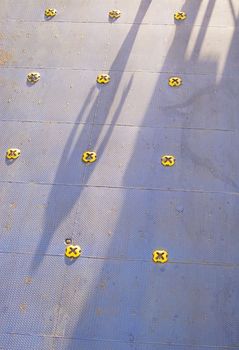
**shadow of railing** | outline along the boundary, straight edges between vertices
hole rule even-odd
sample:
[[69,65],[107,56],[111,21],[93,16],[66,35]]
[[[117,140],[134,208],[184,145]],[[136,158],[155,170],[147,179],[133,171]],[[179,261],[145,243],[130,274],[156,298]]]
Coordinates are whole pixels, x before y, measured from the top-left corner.
[[[200,27],[191,57],[186,58],[186,53],[193,27],[201,5],[201,1],[196,1],[186,0],[182,10],[189,14],[193,25],[186,25],[184,29],[184,42],[181,44],[179,52],[177,43],[181,37],[181,26],[177,29],[171,46],[166,56],[164,65],[161,70],[166,71],[169,64],[177,55],[178,59],[178,67],[185,67],[189,64],[197,66],[197,72],[204,71],[210,72],[210,82],[208,86],[187,98],[180,104],[173,104],[169,106],[158,106],[166,112],[169,110],[176,113],[187,106],[193,106],[196,100],[220,87],[220,81],[217,80],[217,60],[208,59],[200,59],[199,54],[203,44],[208,27],[217,0],[210,0],[206,9],[205,16]],[[119,305],[112,305],[112,309],[117,313],[103,317],[101,313],[98,316],[99,320],[96,322],[97,314],[97,307],[95,311],[96,313],[93,317],[95,328],[94,335],[83,332],[87,327],[88,317],[84,318],[91,305],[97,306],[97,300],[99,292],[98,287],[105,278],[105,274],[104,270],[107,270],[108,263],[107,260],[102,265],[101,272],[98,276],[94,276],[91,287],[93,291],[87,299],[87,305],[81,309],[78,322],[70,336],[68,350],[74,350],[77,343],[76,339],[79,339],[79,345],[81,338],[96,339],[105,339],[106,335],[102,333],[102,329],[107,329],[107,336],[114,334],[115,325],[120,314]],[[130,349],[138,349],[136,341],[140,334],[136,333],[149,328],[151,323],[150,318],[138,318],[136,324],[130,321],[129,309],[124,311],[124,335],[125,335],[123,347],[128,343]],[[186,120],[182,122],[181,135],[181,145],[184,150],[186,156],[190,158],[200,166],[205,167],[210,171],[214,168],[213,164],[205,164],[205,159],[199,157],[190,150],[188,136],[185,129],[193,126],[193,121]],[[124,199],[116,226],[115,231],[122,227],[126,229],[126,222],[125,218],[128,217],[128,210],[129,206],[134,207],[135,217],[131,217],[132,221],[137,220],[137,213],[140,213],[140,203],[133,199],[130,190],[125,189],[126,194]],[[150,285],[146,283],[139,293],[134,295],[134,305],[137,305],[146,312],[152,293],[159,293],[150,289]],[[140,139],[136,139],[134,146],[134,151],[126,169],[123,180],[123,185],[127,186],[134,166],[134,158],[136,158],[141,146]],[[227,74],[227,68],[235,58],[235,48],[238,42],[238,33],[235,29],[235,32],[224,68],[223,75]],[[216,173],[213,169],[212,174],[223,182],[228,183],[238,192],[238,185],[233,178],[229,178],[222,173]],[[191,344],[197,345],[197,336],[198,330],[188,329]],[[118,295],[117,301],[127,298],[129,291],[123,288],[114,292]],[[155,90],[151,96],[155,96],[162,85],[162,78],[159,74],[159,79],[155,86]],[[128,270],[129,266],[125,263],[125,278],[130,282],[130,275],[133,280],[133,273]],[[110,245],[108,247],[108,251],[113,251],[117,240],[113,233]],[[162,306],[159,301],[155,308],[151,318],[156,315],[160,315],[160,310]],[[154,202],[147,202],[146,208],[149,212],[153,212],[154,208]],[[145,113],[145,120],[141,123],[148,126],[147,119],[150,113],[150,107]],[[121,280],[118,284],[123,286],[127,285],[126,280]],[[177,343],[176,339],[169,339],[169,343]],[[149,171],[148,176],[149,183],[152,175]],[[152,142],[157,142],[157,134]],[[100,327],[107,322],[108,327]],[[146,171],[142,164],[142,173]],[[116,119],[111,127],[111,131],[115,124]],[[118,322],[122,325],[122,320],[118,320]],[[189,306],[188,312],[190,313],[191,307]],[[157,332],[156,327],[153,331]],[[149,101],[149,107],[152,101]],[[236,22],[238,24],[238,18]]]
[[[199,54],[203,44],[210,19],[217,0],[210,0],[192,52],[190,57],[186,58],[187,48],[202,1],[186,0],[182,9],[189,14],[192,25],[185,25],[183,29],[183,44],[182,40],[182,28],[181,24],[176,30],[174,38],[161,69],[162,72],[166,71],[171,61],[177,57],[178,67],[183,67],[196,65],[198,71],[210,71],[210,85],[187,98],[180,104],[175,104],[159,106],[166,114],[169,110],[176,113],[188,106],[193,106],[196,100],[221,86],[217,79],[217,59],[200,59]],[[65,296],[74,306],[74,314],[79,315],[72,332],[66,336],[73,339],[68,341],[69,350],[74,350],[76,339],[89,338],[106,338],[106,335],[101,333],[101,323],[107,323],[107,336],[113,334],[115,325],[118,321],[120,304],[121,300],[127,297],[128,290],[124,289],[119,289],[115,291],[119,305],[111,306],[117,311],[109,313],[107,317],[102,317],[99,310],[93,310],[92,305],[96,306],[99,295],[99,286],[105,278],[108,262],[103,261],[97,275],[89,276],[88,286],[90,290],[89,295],[85,295],[84,306],[74,299],[69,298],[70,292],[65,291]],[[44,228],[42,236],[32,264],[32,272],[36,270],[41,262],[37,257],[38,253],[44,254],[47,250],[50,243],[56,231],[69,214],[73,207],[81,197],[82,188],[74,194],[67,205],[62,204],[61,192],[57,186],[53,186],[48,199],[49,203],[55,203],[46,212]],[[113,77],[115,69],[120,70],[113,88],[109,93],[111,102],[105,110],[105,121],[108,115],[117,92],[125,68],[140,26],[133,24],[110,69],[110,73]],[[124,310],[124,319],[120,320],[124,335],[124,341],[137,349],[137,342],[140,330],[147,330],[152,322],[148,311],[146,318],[138,318],[136,323],[130,322],[129,310]],[[131,190],[125,189],[125,194],[114,232],[112,232],[111,239],[106,251],[113,251],[118,237],[114,234],[121,227],[127,228],[125,219],[128,215],[129,206],[134,208],[135,216],[131,217],[132,222],[138,221],[137,215],[140,211],[140,204],[131,194]],[[65,180],[75,161],[75,154],[79,154],[80,147],[84,139],[80,136],[70,156],[67,151],[72,147],[72,139],[76,134],[78,126],[74,126],[65,148],[54,182],[58,184],[63,172]],[[103,154],[119,117],[133,81],[132,76],[122,95],[112,121],[106,133],[97,150],[99,154]],[[182,121],[181,136],[181,141],[185,154],[200,166],[205,167],[205,161],[191,152],[187,138],[187,134],[184,129],[193,126],[193,115],[191,120]],[[139,293],[134,295],[134,305],[140,306],[141,310],[146,310],[153,293],[159,293],[151,289],[149,283],[145,283]],[[136,140],[133,151],[122,181],[123,186],[127,186],[131,179],[134,160],[141,151],[140,135]],[[227,68],[235,58],[235,48],[238,42],[238,33],[235,31],[225,66],[223,74],[227,74]],[[134,22],[141,23],[151,1],[141,1],[140,8]],[[119,286],[127,286],[128,281],[133,278],[133,274],[125,263],[124,274],[120,276]],[[105,97],[101,88],[87,119],[88,125],[93,111]],[[238,191],[238,187],[233,178],[226,178],[223,173],[217,174],[213,176],[217,176],[223,181],[228,182]],[[160,73],[159,78],[155,86],[152,96],[156,96],[163,82]],[[103,125],[97,125],[97,132],[94,138],[94,142],[99,141],[102,131]],[[79,116],[79,120],[90,102],[93,91],[91,91]],[[149,125],[148,120],[151,108],[147,107],[142,124]],[[150,182],[152,173],[142,166],[142,172],[146,172],[145,183]],[[89,125],[83,126],[82,135],[86,132],[92,133],[94,125],[92,124],[89,130]],[[94,334],[87,333],[91,319],[95,326]],[[148,212],[153,212],[154,203],[150,201],[146,204]],[[193,329],[191,336],[192,344],[196,344],[197,335]],[[152,313],[160,315],[160,300]],[[88,184],[91,174],[84,173],[84,184]],[[77,282],[73,281],[70,289],[78,287]],[[151,143],[157,142],[157,133]],[[170,343],[176,343],[176,339],[170,339]],[[52,215],[53,211],[56,215],[53,221]],[[51,230],[52,221],[55,227]],[[72,323],[68,328],[72,330]],[[64,207],[61,212],[60,206]],[[153,331],[157,332],[156,326]],[[185,114],[181,112],[182,118]],[[84,316],[90,313],[89,317]],[[180,49],[178,43],[180,41]]]
[[[86,132],[91,140],[94,129],[94,121],[91,121],[92,116],[97,110],[99,103],[104,97],[105,86],[98,86],[99,92],[86,118],[86,124],[82,125],[78,124],[91,102],[95,92],[94,87],[89,93],[84,103],[74,126],[66,143],[54,180],[53,184],[61,184],[63,179],[67,183],[75,163],[79,156],[80,152],[85,151],[81,148],[84,143]],[[80,197],[83,188],[73,194],[66,204],[63,202],[62,193],[59,186],[53,185],[47,201],[48,205],[45,215],[45,221],[41,237],[34,257],[31,266],[31,271],[34,272],[40,265],[56,231],[64,220],[69,214]],[[150,4],[151,0],[146,2],[142,0],[135,17],[136,24],[132,24],[130,29],[120,49],[109,70],[109,74],[114,76],[114,84],[112,88],[109,87],[110,101],[105,108],[104,113],[106,120],[119,87],[125,67],[134,44],[140,25]],[[132,76],[122,95],[121,100],[116,111],[113,116],[112,123],[103,139],[98,147],[97,154],[102,154],[112,132],[114,124],[116,123],[122,109],[123,105],[132,83]],[[97,125],[97,131],[94,135],[94,143],[96,143],[100,137],[103,126],[104,120],[101,125]],[[87,165],[86,165],[82,183],[86,185],[91,175],[86,172]],[[73,236],[74,228],[70,228],[67,235]],[[82,128],[79,137],[75,140],[79,128]],[[114,74],[117,67],[119,74]],[[90,140],[88,147],[92,147]],[[78,183],[82,181],[79,176]]]

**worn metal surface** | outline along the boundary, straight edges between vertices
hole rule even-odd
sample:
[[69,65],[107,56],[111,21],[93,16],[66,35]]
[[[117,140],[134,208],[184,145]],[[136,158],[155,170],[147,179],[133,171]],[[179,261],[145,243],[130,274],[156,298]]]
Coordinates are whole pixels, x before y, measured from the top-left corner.
[[[82,0],[30,1],[1,0],[0,7],[0,209],[0,348],[7,350],[79,350],[174,350],[239,349],[239,253],[238,225],[239,191],[238,135],[239,5],[238,0],[131,0]],[[64,256],[66,237],[82,248],[82,255],[73,262]],[[169,252],[169,261],[163,265],[152,263],[152,252],[161,247]],[[82,154],[88,149],[97,151],[97,161],[89,165],[82,162]],[[8,148],[19,148],[22,156],[13,162],[4,159]],[[161,156],[172,153],[176,159],[175,165],[169,168],[161,166]],[[34,86],[26,82],[27,73],[38,71],[42,77]],[[99,73],[109,73],[112,81],[104,86],[95,83]],[[179,88],[171,88],[167,83],[171,76],[181,76],[183,83]],[[57,15],[48,21],[43,17],[46,7],[56,7]],[[116,8],[123,13],[114,23],[108,17],[109,11]],[[187,19],[179,23],[174,22],[175,11],[186,11]]]

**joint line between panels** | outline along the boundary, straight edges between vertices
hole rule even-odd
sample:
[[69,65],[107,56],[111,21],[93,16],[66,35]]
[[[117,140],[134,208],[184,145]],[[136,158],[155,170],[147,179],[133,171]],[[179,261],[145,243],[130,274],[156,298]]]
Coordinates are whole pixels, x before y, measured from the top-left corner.
[[[239,130],[239,129],[230,129],[210,128],[196,127],[174,126],[162,126],[154,125],[156,126],[147,125],[125,124],[117,123],[113,125],[116,127],[143,128],[147,129],[160,129],[185,130],[205,131],[220,132],[238,132]],[[38,120],[30,120],[10,119],[0,119],[0,123],[19,123],[40,124],[44,124],[49,125],[49,123],[52,125],[84,125],[105,126],[112,126],[112,123],[108,123],[92,122],[94,121],[88,122],[76,122],[72,121]]]
[[118,343],[127,344],[152,345],[176,346],[177,347],[188,347],[195,348],[202,347],[206,349],[220,349],[224,350],[231,349],[238,349],[237,345],[233,346],[221,345],[217,345],[195,344],[185,344],[161,342],[150,342],[144,341],[140,342],[134,341],[123,341],[118,339],[92,338],[70,337],[58,335],[44,334],[38,334],[26,332],[27,333],[17,332],[7,332],[3,333],[0,333],[0,334],[5,335],[31,336],[38,337],[44,337],[56,339],[61,340],[79,340],[83,341],[104,342]]
[[[175,27],[178,25],[174,23],[163,23],[143,22],[139,22],[135,21],[137,22],[118,22],[114,23],[114,26],[129,26],[133,25],[142,26],[152,26],[171,27]],[[112,24],[107,21],[92,21],[82,20],[78,21],[66,20],[53,19],[55,21],[49,24],[55,23],[64,24],[89,24],[103,25],[107,26]],[[229,28],[237,29],[239,26],[237,25],[207,25],[191,23],[184,23],[184,26],[187,27],[194,28],[192,27],[207,28],[216,28],[220,29]],[[32,24],[37,23],[46,23],[46,20],[42,19],[43,20],[23,20],[16,18],[5,18],[7,19],[2,19],[1,18],[0,23],[4,24],[7,22],[15,22],[19,24],[24,23],[28,24],[28,23]]]
[[[156,75],[165,74],[175,74],[189,76],[213,76],[214,78],[215,73],[205,72],[206,73],[200,72],[190,72],[174,71],[176,70],[170,71],[162,71],[140,70],[126,70],[112,69],[111,72],[122,73],[132,73],[153,74],[158,74]],[[0,66],[0,70],[11,69],[21,69],[30,70],[34,69],[41,70],[69,70],[73,71],[94,72],[99,72],[99,70],[97,69],[81,68],[72,67],[64,66],[66,67],[60,66],[50,67],[44,66],[46,67],[42,66],[39,67],[34,65],[32,66],[8,66],[4,65],[6,66]],[[218,77],[235,77],[235,74],[231,74],[227,73],[228,74],[219,74]],[[106,69],[101,69],[102,73],[106,72],[106,73],[110,70]]]
[[99,185],[78,184],[56,183],[38,182],[30,181],[32,182],[22,181],[18,181],[0,180],[0,184],[9,184],[30,185],[55,186],[74,187],[81,187],[90,188],[95,189],[93,188],[112,189],[133,190],[149,191],[170,192],[179,192],[192,193],[213,194],[218,194],[235,195],[235,196],[239,195],[239,192],[215,191],[209,191],[197,189],[192,190],[188,189],[179,189],[173,188],[169,189],[157,188],[139,187],[127,186],[121,186]]
[[[173,265],[189,265],[208,266],[212,266],[230,268],[239,268],[239,264],[228,263],[216,262],[211,262],[189,261],[183,261],[171,260],[164,264],[155,264],[160,266]],[[154,264],[151,259],[144,259],[130,258],[114,257],[92,256],[88,256],[80,255],[82,256],[76,260],[80,260],[83,259],[87,260],[91,259],[93,260],[114,261],[118,261],[122,263],[133,262],[146,263],[150,264]],[[1,256],[2,255],[6,255],[27,256],[32,256],[34,255],[46,257],[50,257],[61,258],[65,256],[64,254],[42,254],[40,253],[36,254],[28,252],[6,251],[0,251]]]

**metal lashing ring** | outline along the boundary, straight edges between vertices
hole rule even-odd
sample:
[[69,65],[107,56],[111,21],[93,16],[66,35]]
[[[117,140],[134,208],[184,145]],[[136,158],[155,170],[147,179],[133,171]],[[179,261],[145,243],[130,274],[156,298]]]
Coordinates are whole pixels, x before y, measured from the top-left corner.
[[182,79],[179,77],[172,77],[170,78],[169,78],[168,82],[169,86],[174,87],[178,87],[182,85]]
[[163,250],[156,250],[153,252],[153,256],[152,258],[153,262],[158,263],[162,263],[162,264],[167,262],[168,260],[168,253],[167,251],[162,249]]
[[117,9],[113,9],[115,10],[111,10],[109,13],[109,17],[112,18],[116,19],[120,17],[121,15],[121,11]]
[[174,19],[180,21],[185,20],[187,17],[186,13],[181,11],[179,11],[174,14]]
[[53,8],[47,8],[45,11],[45,16],[48,17],[52,17],[56,16],[57,12],[57,10]]
[[170,167],[174,165],[176,160],[174,156],[172,155],[163,155],[161,159],[161,162],[163,166],[170,166]]
[[40,73],[38,72],[30,72],[27,76],[27,81],[33,84],[40,80]]
[[86,163],[91,163],[96,161],[97,157],[97,156],[96,152],[92,151],[85,151],[82,156],[82,161]]
[[20,155],[21,153],[20,149],[12,148],[11,148],[7,150],[6,154],[6,158],[9,159],[17,159]]
[[81,254],[81,247],[77,245],[74,245],[70,244],[72,245],[67,245],[65,251],[65,256],[69,258],[74,259],[78,258]]
[[99,74],[97,77],[97,82],[100,84],[106,84],[110,82],[110,75],[108,74]]

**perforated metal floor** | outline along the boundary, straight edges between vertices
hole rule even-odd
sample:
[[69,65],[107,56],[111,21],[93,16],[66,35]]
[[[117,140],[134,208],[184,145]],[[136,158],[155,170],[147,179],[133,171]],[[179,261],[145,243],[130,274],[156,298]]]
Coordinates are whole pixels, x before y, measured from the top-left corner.
[[[0,0],[0,223],[0,350],[181,350],[239,349],[239,239],[238,233],[239,183],[238,179],[239,73],[239,4],[237,0],[53,0]],[[64,257],[66,237],[82,247],[82,256],[73,261]],[[165,248],[170,255],[167,264],[154,264],[151,253],[158,248]],[[93,148],[97,153],[97,162],[89,164],[81,162],[82,152]],[[21,148],[21,156],[12,162],[5,159],[6,150],[12,147]],[[166,168],[161,165],[161,157],[164,153],[176,156],[175,166]],[[27,73],[38,70],[42,78],[33,86],[26,82]],[[111,82],[106,85],[96,84],[96,76],[102,72],[111,74]],[[170,87],[167,80],[172,76],[181,76],[183,83],[178,89]],[[48,21],[44,16],[46,7],[56,7],[57,15]],[[108,11],[115,8],[123,12],[115,22],[109,19]],[[175,11],[186,11],[187,19],[181,22],[174,21]]]

